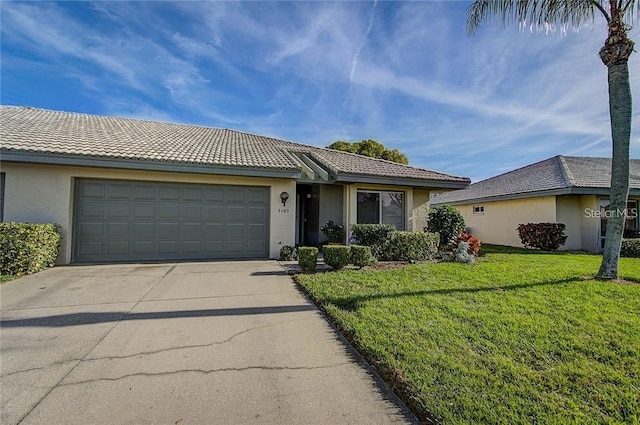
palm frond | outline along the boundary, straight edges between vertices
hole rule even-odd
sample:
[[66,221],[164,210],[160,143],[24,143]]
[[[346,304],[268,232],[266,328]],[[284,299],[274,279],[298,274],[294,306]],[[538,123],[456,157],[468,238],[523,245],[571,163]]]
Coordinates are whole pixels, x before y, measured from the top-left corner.
[[[585,23],[594,20],[596,11],[604,12],[607,19],[606,8],[604,4],[605,0],[475,0],[469,8],[467,14],[467,23],[466,28],[468,33],[473,34],[480,26],[484,22],[490,19],[498,20],[505,27],[514,24],[532,26],[537,29],[546,28],[550,25],[559,25],[563,27],[579,28]],[[638,0],[618,0],[622,2],[627,1],[636,4]]]

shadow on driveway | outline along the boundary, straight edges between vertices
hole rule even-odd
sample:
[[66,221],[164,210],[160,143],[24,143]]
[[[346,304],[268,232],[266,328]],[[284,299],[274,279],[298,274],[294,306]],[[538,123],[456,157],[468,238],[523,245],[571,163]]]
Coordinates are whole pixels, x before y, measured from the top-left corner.
[[73,326],[121,321],[199,317],[270,314],[298,312],[316,310],[313,305],[287,305],[285,306],[257,307],[176,311],[135,313],[117,312],[90,313],[76,313],[46,316],[34,318],[10,319],[0,321],[0,327],[5,328],[32,327],[60,327]]

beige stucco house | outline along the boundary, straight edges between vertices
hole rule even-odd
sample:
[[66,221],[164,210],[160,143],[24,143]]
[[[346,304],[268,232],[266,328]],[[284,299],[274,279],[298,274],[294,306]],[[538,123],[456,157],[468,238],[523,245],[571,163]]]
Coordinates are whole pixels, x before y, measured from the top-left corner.
[[356,155],[232,130],[53,111],[23,107],[1,106],[0,111],[0,218],[4,221],[60,223],[64,229],[60,263],[164,260],[185,259],[260,258],[277,257],[283,245],[317,245],[324,240],[319,228],[328,220],[349,226],[354,223],[392,223],[399,229],[420,230],[424,228],[431,192],[463,188],[469,184],[469,179]]
[[[601,252],[603,246],[606,227],[606,216],[611,213],[608,209],[608,195],[610,183],[611,160],[606,158],[557,156],[471,185],[464,189],[435,195],[431,199],[432,205],[451,205],[461,212],[469,231],[483,242],[518,247],[522,246],[516,229],[519,224],[544,222],[565,223],[568,239],[562,249]],[[638,237],[640,189],[640,160],[633,158],[630,162],[630,189],[625,233],[627,237]]]

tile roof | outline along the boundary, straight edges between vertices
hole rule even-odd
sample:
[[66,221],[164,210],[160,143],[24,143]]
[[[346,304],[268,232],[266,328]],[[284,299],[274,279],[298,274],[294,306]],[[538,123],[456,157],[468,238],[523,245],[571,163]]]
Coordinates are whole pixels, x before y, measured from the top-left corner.
[[[464,189],[439,194],[433,197],[432,204],[438,205],[451,203],[462,204],[467,201],[488,200],[495,198],[508,197],[514,198],[530,196],[556,190],[589,189],[598,190],[609,189],[611,162],[610,158],[557,156],[472,184]],[[640,190],[640,159],[630,159],[630,189],[635,190]]]
[[291,151],[305,153],[332,172],[339,182],[341,175],[356,175],[425,181],[425,180],[462,185],[469,183],[469,179],[339,151],[305,145],[283,140],[226,129],[197,126],[46,110],[27,107],[0,106],[0,148],[4,152],[21,152],[82,157],[200,165],[201,166],[244,167],[254,169],[299,170],[299,166],[290,156]]

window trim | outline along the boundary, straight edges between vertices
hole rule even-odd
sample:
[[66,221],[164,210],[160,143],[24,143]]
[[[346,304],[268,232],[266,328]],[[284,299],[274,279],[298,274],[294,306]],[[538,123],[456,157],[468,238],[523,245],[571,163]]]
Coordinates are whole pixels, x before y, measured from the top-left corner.
[[477,206],[473,206],[473,214],[476,215],[484,215],[485,212],[484,205],[475,205]]
[[6,174],[5,172],[0,172],[0,222],[4,222],[4,212],[5,196]]
[[402,194],[402,222],[401,227],[403,228],[398,230],[406,230],[406,226],[407,220],[406,216],[406,212],[407,192],[400,190],[389,190],[369,189],[364,188],[356,190],[356,221],[357,223],[358,209],[358,195],[361,193],[375,193],[379,194],[378,206],[379,222],[376,224],[384,224],[382,194],[395,193]]

